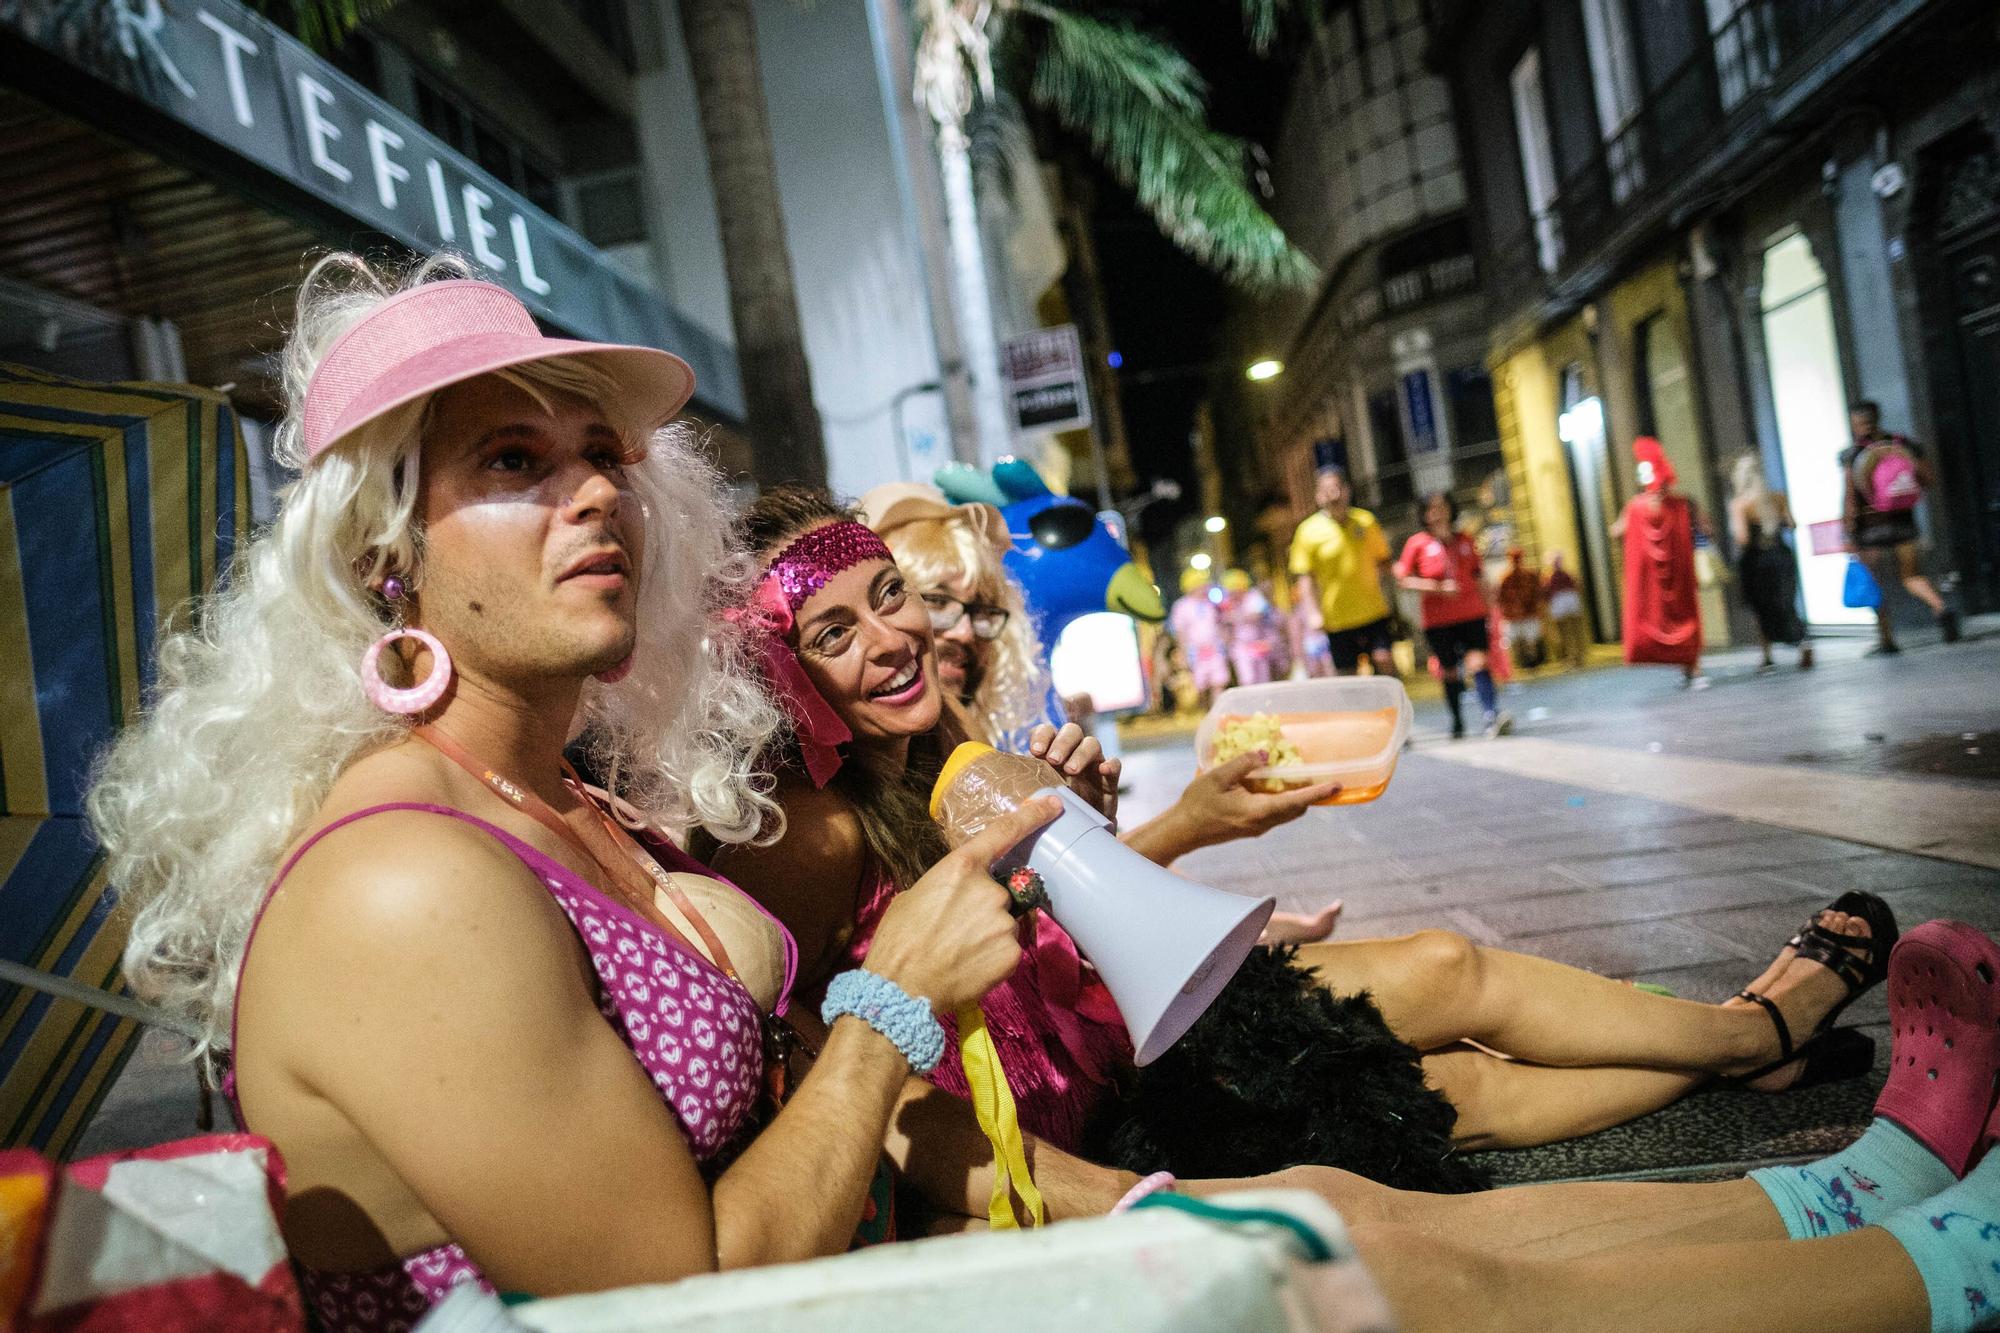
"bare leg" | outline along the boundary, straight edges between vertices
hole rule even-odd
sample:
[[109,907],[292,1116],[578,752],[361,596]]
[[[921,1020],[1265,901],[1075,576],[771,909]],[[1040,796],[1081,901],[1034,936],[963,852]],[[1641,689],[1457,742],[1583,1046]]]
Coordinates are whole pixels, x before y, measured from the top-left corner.
[[1566,1069],[1515,1061],[1461,1045],[1423,1057],[1426,1081],[1448,1099],[1458,1112],[1453,1141],[1466,1150],[1530,1147],[1593,1133],[1647,1114],[1679,1099],[1708,1079],[1706,1074],[1610,1065]]
[[1756,1329],[1761,1333],[1920,1333],[1930,1327],[1929,1302],[1921,1279],[1900,1244],[1876,1227],[1822,1240],[1641,1247],[1593,1259],[1555,1260],[1497,1256],[1407,1229],[1362,1223],[1352,1230],[1356,1247],[1406,1330],[1526,1330],[1530,1333],[1617,1329],[1624,1333],[1675,1330]]
[[[1883,561],[1884,566],[1892,565],[1895,577],[1905,591],[1924,605],[1935,615],[1942,615],[1945,609],[1943,599],[1928,578],[1922,573],[1916,544],[1912,542],[1900,545],[1885,553],[1890,558]],[[1888,584],[1883,575],[1890,571],[1886,569],[1876,575],[1879,584],[1886,590]],[[1882,612],[1886,617],[1888,605],[1885,595]]]
[[1876,583],[1878,591],[1877,624],[1879,643],[1884,649],[1892,649],[1896,647],[1892,623],[1892,588],[1901,582],[1896,555],[1892,549],[1877,548],[1860,551],[1860,558]]
[[1712,1244],[1786,1239],[1785,1227],[1763,1190],[1748,1180],[1698,1184],[1666,1183],[1557,1183],[1452,1195],[1396,1190],[1347,1172],[1325,1167],[1298,1167],[1250,1180],[1182,1182],[1180,1188],[1195,1194],[1221,1193],[1248,1188],[1304,1189],[1320,1194],[1353,1226],[1385,1224],[1484,1254],[1560,1259],[1604,1254],[1635,1246]]
[[1916,574],[1902,578],[1902,585],[1907,592],[1928,607],[1934,615],[1943,613],[1945,606],[1943,599],[1926,575]]
[[[1660,997],[1600,976],[1540,958],[1481,946],[1448,931],[1426,931],[1392,940],[1330,942],[1303,947],[1298,959],[1336,993],[1370,992],[1392,1031],[1424,1052],[1467,1041],[1537,1064],[1564,1067],[1616,1065],[1725,1074],[1746,1072],[1778,1055],[1776,1033],[1763,1010],[1745,1005],[1710,1005]],[[1833,972],[1812,962],[1783,958],[1756,983],[1760,992],[1779,1005],[1793,1034],[1803,1037],[1846,992]],[[1821,919],[1829,929],[1859,936],[1866,928],[1859,919],[1826,912]]]

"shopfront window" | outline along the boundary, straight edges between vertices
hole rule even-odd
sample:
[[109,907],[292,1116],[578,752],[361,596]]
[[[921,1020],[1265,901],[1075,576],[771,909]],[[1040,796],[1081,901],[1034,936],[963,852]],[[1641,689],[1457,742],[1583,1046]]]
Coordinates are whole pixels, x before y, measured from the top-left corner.
[[1630,30],[1626,22],[1624,0],[1583,0],[1582,9],[1590,62],[1592,84],[1613,198],[1622,203],[1645,183],[1639,121],[1644,98]]
[[1516,64],[1510,77],[1517,134],[1522,158],[1522,172],[1528,210],[1532,221],[1540,267],[1546,272],[1554,272],[1563,261],[1564,247],[1560,219],[1556,212],[1558,186],[1538,47],[1530,47]]

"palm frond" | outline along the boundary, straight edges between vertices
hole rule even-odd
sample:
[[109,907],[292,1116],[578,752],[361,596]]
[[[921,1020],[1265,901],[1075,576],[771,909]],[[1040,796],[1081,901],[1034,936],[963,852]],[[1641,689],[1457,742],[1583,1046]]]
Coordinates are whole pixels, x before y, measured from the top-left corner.
[[323,54],[336,50],[364,23],[387,12],[397,4],[399,0],[249,0],[250,6],[288,29],[308,47]]
[[1103,164],[1130,190],[1173,243],[1232,282],[1253,289],[1312,285],[1319,276],[1311,260],[1293,246],[1247,185],[1244,143],[1207,125],[1205,85],[1192,65],[1173,48],[1125,23],[1101,21],[1033,0],[1024,0],[1016,11],[1046,26],[1029,85],[1030,98],[1087,141]]
[[[1261,56],[1269,53],[1279,37],[1281,20],[1293,8],[1289,0],[1241,0],[1245,34],[1252,51]],[[1316,4],[1307,7],[1316,10]]]

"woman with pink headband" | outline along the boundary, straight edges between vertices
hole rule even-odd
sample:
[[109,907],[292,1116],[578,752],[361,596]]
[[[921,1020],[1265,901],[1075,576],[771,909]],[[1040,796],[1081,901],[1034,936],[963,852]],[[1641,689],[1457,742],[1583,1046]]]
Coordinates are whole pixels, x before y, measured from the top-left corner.
[[[1897,955],[1889,986],[1897,1052],[1876,1120],[1858,1143],[1829,1159],[1714,1185],[1555,1185],[1455,1195],[1388,1189],[1342,1171],[1294,1167],[1265,1182],[1318,1190],[1336,1205],[1400,1325],[1413,1329],[1902,1329],[1982,1327],[2000,1290],[2000,1155],[1980,1158],[2000,1132],[2000,947],[1968,926],[1934,923],[1917,928]],[[913,874],[940,845],[934,825],[926,836],[928,780],[959,730],[940,689],[926,608],[878,540],[824,493],[782,487],[751,506],[746,532],[766,571],[760,599],[765,661],[794,720],[777,779],[791,830],[778,844],[729,848],[723,862],[755,886],[825,960],[801,969],[805,984],[856,946],[848,927],[896,898],[896,877]],[[1114,1016],[1089,1013],[1094,1002],[1046,942],[1041,917],[1021,927],[1029,947],[1020,972],[982,1001],[1031,1139],[1032,1172],[1057,1217],[1089,1209],[1101,1172],[1051,1143],[1091,1059],[1118,1063]],[[926,1082],[912,1079],[885,1149],[921,1193],[937,1199],[963,1186],[962,1157],[985,1146],[967,1103],[939,1089],[956,1084],[945,1061]],[[1022,1031],[1067,1002],[1088,1019],[1079,1033],[1044,1033],[1049,1060],[1018,1059]],[[1133,1189],[1214,1193],[1239,1184],[1153,1175]],[[1821,1297],[1807,1304],[1787,1298],[1799,1290]]]
[[[897,904],[868,955],[827,996],[819,1065],[755,1139],[766,1019],[784,1012],[796,960],[790,936],[748,898],[647,830],[695,824],[728,841],[750,837],[776,812],[748,762],[778,721],[741,659],[742,633],[710,613],[748,596],[714,475],[671,421],[693,390],[688,366],[666,352],[545,338],[518,299],[434,261],[398,282],[336,255],[308,274],[284,362],[290,409],[278,436],[279,457],[302,470],[276,518],[186,630],[164,639],[152,706],[108,754],[89,806],[133,924],[124,970],[135,991],[193,1024],[245,1127],[275,1142],[289,1170],[284,1232],[315,1314],[331,1330],[406,1330],[457,1282],[549,1296],[841,1252],[863,1215],[895,1097],[944,1045],[933,1011],[973,1000],[1011,972],[1020,953],[990,861],[1053,812],[1033,809],[941,864]],[[576,747],[619,797],[588,787],[564,759]]]

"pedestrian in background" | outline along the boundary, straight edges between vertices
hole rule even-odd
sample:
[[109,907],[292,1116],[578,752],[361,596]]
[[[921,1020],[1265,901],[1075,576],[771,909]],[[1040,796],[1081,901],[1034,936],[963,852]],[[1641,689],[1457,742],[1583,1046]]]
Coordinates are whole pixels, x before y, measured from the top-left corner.
[[1226,652],[1226,641],[1220,606],[1223,595],[1204,572],[1190,569],[1183,573],[1181,583],[1183,592],[1170,610],[1168,623],[1183,657],[1192,693],[1203,709],[1211,705],[1216,695],[1230,685],[1230,670]]
[[1461,711],[1467,673],[1471,675],[1488,737],[1511,730],[1511,718],[1499,710],[1496,684],[1489,668],[1487,604],[1482,578],[1482,564],[1476,543],[1457,529],[1458,507],[1448,493],[1436,492],[1423,497],[1424,529],[1410,536],[1394,568],[1401,588],[1421,593],[1421,622],[1445,692],[1454,740],[1467,734]]
[[1317,599],[1312,597],[1296,598],[1289,618],[1294,674],[1302,678],[1322,678],[1336,675],[1332,652]]
[[1935,477],[1920,447],[1906,437],[1881,431],[1879,405],[1866,400],[1854,404],[1849,415],[1853,439],[1840,456],[1845,475],[1843,519],[1849,541],[1882,592],[1877,611],[1879,642],[1870,655],[1900,653],[1892,628],[1892,588],[1898,585],[1930,609],[1947,644],[1961,637],[1958,618],[1919,567],[1915,509]]
[[1336,673],[1346,675],[1357,674],[1363,657],[1376,675],[1397,675],[1392,653],[1393,625],[1382,584],[1382,569],[1390,557],[1387,539],[1373,513],[1351,504],[1351,488],[1344,472],[1337,468],[1321,469],[1316,480],[1315,500],[1318,508],[1297,526],[1290,549],[1288,567],[1294,578],[1297,601],[1318,603]]
[[1705,689],[1709,682],[1698,666],[1702,644],[1694,553],[1694,533],[1707,530],[1705,522],[1688,499],[1673,488],[1678,477],[1657,439],[1644,435],[1633,442],[1640,489],[1611,528],[1611,536],[1623,539],[1625,558],[1624,658],[1627,664],[1658,663],[1681,667],[1683,688]]
[[1222,610],[1230,662],[1238,685],[1264,684],[1281,677],[1281,664],[1286,667],[1283,629],[1277,611],[1244,569],[1229,569],[1223,576],[1225,594]]
[[1545,607],[1545,597],[1539,573],[1527,560],[1523,548],[1515,546],[1508,550],[1509,569],[1497,588],[1497,605],[1504,623],[1507,643],[1515,665],[1522,669],[1536,668],[1545,660],[1543,614]]
[[1579,586],[1565,566],[1562,551],[1550,551],[1549,568],[1543,587],[1554,636],[1553,655],[1575,669],[1582,669],[1587,663],[1589,636]]
[[1790,536],[1796,529],[1786,493],[1769,487],[1758,455],[1745,452],[1734,465],[1728,519],[1732,539],[1738,551],[1738,575],[1743,594],[1757,622],[1762,656],[1759,672],[1767,673],[1775,669],[1771,645],[1780,643],[1797,646],[1799,669],[1810,669],[1814,662],[1813,650],[1797,610],[1797,566]]

